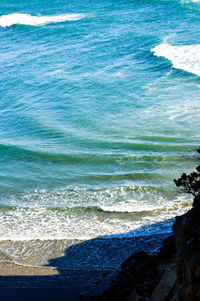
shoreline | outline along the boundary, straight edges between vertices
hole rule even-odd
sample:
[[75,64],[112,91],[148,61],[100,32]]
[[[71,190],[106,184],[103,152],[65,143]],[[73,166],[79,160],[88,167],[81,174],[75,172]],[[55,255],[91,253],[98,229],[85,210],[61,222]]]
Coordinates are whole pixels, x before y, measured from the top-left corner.
[[[112,237],[108,239],[98,238],[70,245],[69,241],[60,240],[45,241],[33,240],[28,242],[30,247],[35,244],[37,245],[37,251],[34,256],[37,260],[37,265],[33,265],[28,264],[28,257],[24,258],[18,258],[18,262],[3,261],[2,251],[1,253],[0,262],[0,292],[8,290],[14,291],[19,289],[16,293],[20,300],[20,296],[22,292],[27,290],[27,294],[37,295],[37,299],[41,297],[41,300],[49,295],[48,289],[53,288],[64,293],[62,294],[70,296],[67,300],[78,300],[78,296],[89,293],[93,290],[101,292],[108,288],[110,281],[118,271],[122,262],[135,252],[148,249],[151,254],[157,252],[163,240],[169,234],[159,234],[155,235],[151,235],[128,238],[121,237],[121,238]],[[0,249],[2,250],[2,244],[7,245],[14,243],[15,247],[24,251],[28,255],[29,249],[25,250],[26,241],[5,241],[0,243]],[[45,254],[41,251],[47,250],[47,246],[52,246]],[[13,299],[8,297],[5,301]],[[9,297],[9,291],[5,294]],[[34,294],[32,288],[36,290]]]
[[[141,296],[145,300],[179,301],[178,292],[186,287],[180,286],[178,270],[184,269],[187,264],[182,257],[181,244],[184,248],[188,248],[193,240],[187,240],[195,234],[198,237],[200,231],[199,218],[200,207],[194,207],[181,216],[177,216],[173,225],[173,232],[161,233],[152,233],[148,235],[141,235],[130,237],[121,235],[95,238],[87,241],[51,240],[9,241],[0,241],[0,294],[7,297],[1,301],[13,300],[8,294],[15,294],[18,300],[48,300],[56,301],[59,296],[59,301],[65,300],[100,301],[137,301]],[[20,256],[13,257],[14,253],[6,254],[5,250],[6,246]],[[198,299],[180,299],[184,301],[193,301]],[[197,239],[197,252],[200,247]],[[177,255],[181,262],[181,265],[177,260]],[[51,289],[56,290],[51,295]],[[30,252],[34,248],[34,254]],[[198,254],[194,253],[198,260]],[[167,296],[163,295],[166,291]],[[57,298],[55,293],[57,290]]]
[[[37,270],[41,269],[42,273],[53,274],[53,270],[55,274],[61,274],[66,270],[84,270],[90,268],[90,270],[107,269],[113,270],[118,269],[120,265],[133,251],[136,252],[144,249],[151,254],[157,253],[161,244],[163,239],[167,237],[170,233],[154,233],[146,235],[140,235],[129,237],[117,236],[103,237],[99,237],[89,240],[84,241],[72,240],[56,240],[58,239],[46,240],[17,240],[13,241],[9,240],[0,241],[0,275],[2,275],[5,266],[14,266],[16,271],[22,269]],[[16,273],[7,271],[5,275],[14,275]],[[115,251],[115,258],[111,255]]]

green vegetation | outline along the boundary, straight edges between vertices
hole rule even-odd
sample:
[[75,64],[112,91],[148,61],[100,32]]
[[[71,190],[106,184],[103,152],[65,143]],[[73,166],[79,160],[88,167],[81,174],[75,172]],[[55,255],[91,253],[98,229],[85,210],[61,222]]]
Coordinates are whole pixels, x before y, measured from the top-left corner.
[[[183,173],[181,177],[178,180],[174,179],[174,181],[177,187],[182,187],[180,188],[184,191],[183,192],[189,193],[195,196],[199,195],[200,191],[200,165],[198,166],[197,166],[195,171],[187,175],[186,173]],[[197,152],[200,153],[200,147],[198,150],[197,148]]]

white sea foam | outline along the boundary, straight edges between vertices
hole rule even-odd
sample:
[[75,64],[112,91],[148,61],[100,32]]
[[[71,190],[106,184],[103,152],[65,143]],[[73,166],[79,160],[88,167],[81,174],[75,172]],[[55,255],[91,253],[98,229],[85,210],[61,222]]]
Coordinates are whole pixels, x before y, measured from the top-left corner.
[[173,46],[167,43],[163,43],[150,50],[155,54],[153,55],[155,55],[159,57],[164,57],[171,61],[173,65],[174,68],[183,70],[197,75],[200,76],[200,45],[189,45],[177,46]]
[[[75,239],[84,240],[93,238],[98,236],[125,233],[129,236],[132,234],[131,230],[144,226],[169,219],[188,210],[191,204],[187,197],[182,196],[170,199],[153,187],[137,186],[123,186],[104,188],[98,188],[90,189],[83,187],[70,186],[48,191],[44,189],[27,192],[20,196],[18,195],[11,197],[7,200],[1,199],[0,214],[0,221],[1,227],[0,236],[0,240],[24,240],[39,239],[43,240],[48,239]],[[143,232],[151,232],[152,227],[147,227]],[[163,232],[163,229],[158,230]]]
[[[72,209],[64,208],[60,209],[56,208],[49,209],[40,207],[35,208],[25,207],[27,208],[20,207],[1,209],[0,212],[0,219],[1,227],[0,240],[24,240],[39,239],[43,240],[48,239],[74,239],[85,240],[100,236],[124,233],[123,236],[128,236],[133,235],[131,231],[136,228],[140,228],[140,233],[155,233],[155,227],[150,226],[141,231],[140,227],[152,224],[172,218],[178,214],[182,214],[190,208],[190,202],[183,199],[177,199],[172,203],[167,205],[165,204],[157,206],[142,206],[141,211],[131,212],[123,212],[124,208],[120,208],[119,206],[112,208],[99,208],[103,210],[96,211],[96,207],[87,209],[77,208]],[[158,233],[163,231],[163,229],[158,223],[156,230]],[[165,231],[170,230],[165,227]]]
[[199,3],[200,1],[200,0],[181,0],[180,2],[182,5],[194,3]]
[[19,24],[24,25],[38,26],[45,25],[51,23],[55,23],[69,21],[75,21],[83,18],[86,16],[83,14],[66,14],[50,16],[32,16],[28,14],[13,13],[13,14],[4,15],[0,16],[0,27],[10,27],[10,26]]

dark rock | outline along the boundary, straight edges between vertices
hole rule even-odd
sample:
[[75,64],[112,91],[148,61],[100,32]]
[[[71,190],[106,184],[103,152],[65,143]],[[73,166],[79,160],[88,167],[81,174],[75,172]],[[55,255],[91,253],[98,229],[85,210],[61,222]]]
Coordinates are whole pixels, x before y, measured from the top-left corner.
[[179,300],[184,301],[196,301],[200,300],[200,224],[199,195],[194,200],[194,208],[193,208],[185,214],[179,217],[177,217],[173,227],[176,239],[177,255],[177,287],[179,295]]
[[198,239],[200,236],[200,212],[194,208],[188,211],[188,212],[181,216],[176,217],[175,224],[174,222],[173,229],[176,240],[176,244],[177,252],[179,252],[190,239],[195,238],[193,239]]
[[166,268],[160,281],[158,285],[154,291],[151,298],[152,301],[167,301],[169,296],[173,289],[175,284],[176,278],[176,272],[173,270],[169,268]]
[[179,298],[184,301],[187,300],[200,300],[200,240],[192,239],[191,240],[187,242],[180,252],[179,255],[177,263],[178,267],[178,282]]
[[170,301],[179,301],[178,295],[176,291],[173,296],[168,300]]
[[128,299],[128,301],[139,301],[140,296],[137,294],[136,290],[133,290]]
[[198,211],[200,211],[200,194],[199,194],[196,196],[195,197],[193,201],[193,208]]
[[176,217],[173,227],[174,235],[170,236],[165,239],[158,255],[154,256],[149,255],[145,252],[139,252],[132,255],[121,265],[121,269],[118,274],[114,277],[107,291],[102,294],[95,297],[89,300],[104,301],[179,301],[200,301],[200,194],[194,198],[194,207],[182,216]]
[[175,237],[176,236],[173,235],[169,236],[165,239],[163,240],[162,245],[162,246],[158,255],[158,258],[161,259],[161,258],[168,259],[173,258],[176,253],[176,242]]
[[157,284],[159,280],[157,276],[157,272],[155,262],[155,256],[148,255],[146,252],[139,252],[130,256],[121,266],[121,270],[117,275],[112,281],[108,290],[101,295],[91,300],[99,300],[104,301],[102,300],[110,301],[115,300],[115,301],[136,300],[140,301],[144,300],[148,300],[151,295],[153,290]]

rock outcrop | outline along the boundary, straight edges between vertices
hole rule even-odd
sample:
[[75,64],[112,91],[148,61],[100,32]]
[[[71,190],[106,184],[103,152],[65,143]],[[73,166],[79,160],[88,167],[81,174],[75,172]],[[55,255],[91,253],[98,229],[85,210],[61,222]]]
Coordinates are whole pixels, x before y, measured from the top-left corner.
[[163,245],[158,255],[154,256],[150,255],[145,252],[141,252],[135,253],[129,257],[126,261],[122,263],[120,271],[111,282],[108,290],[101,294],[88,299],[82,296],[81,300],[110,301],[146,301],[150,300],[157,301],[171,300],[171,298],[175,296],[176,270],[176,242],[174,236],[169,236],[163,241]]
[[158,255],[154,256],[149,255],[145,252],[139,252],[132,255],[122,264],[119,272],[111,282],[109,289],[102,294],[92,298],[89,300],[104,301],[191,301],[200,301],[200,194],[194,198],[193,208],[183,215],[176,217],[173,227],[173,235],[168,237],[163,241],[163,245]]
[[194,198],[193,208],[185,214],[181,216],[177,217],[173,227],[174,234],[176,238],[177,260],[177,289],[179,296],[179,300],[186,301],[191,301],[200,300],[200,197],[199,195]]

